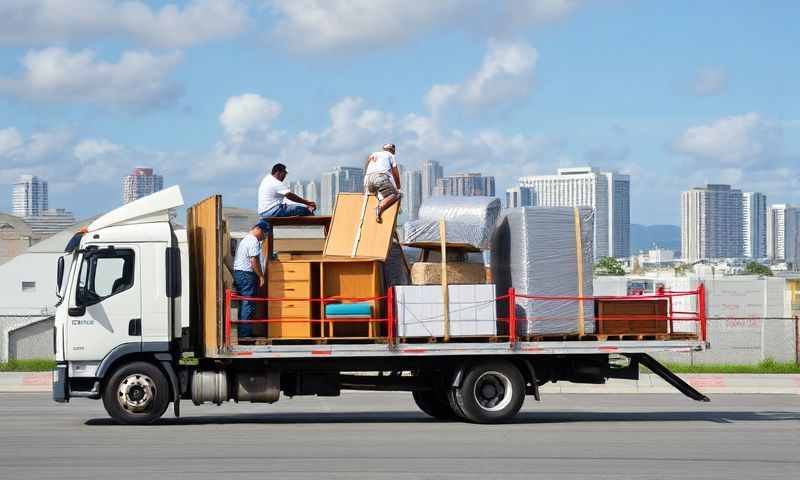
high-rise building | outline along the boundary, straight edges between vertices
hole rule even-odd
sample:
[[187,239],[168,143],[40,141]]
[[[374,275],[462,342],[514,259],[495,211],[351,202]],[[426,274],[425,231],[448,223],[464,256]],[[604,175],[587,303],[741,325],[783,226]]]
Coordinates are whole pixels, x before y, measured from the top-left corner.
[[163,189],[163,176],[154,174],[152,168],[140,167],[136,167],[132,173],[123,177],[123,203],[126,204],[143,197]]
[[43,212],[48,209],[48,185],[46,181],[36,176],[30,175],[21,175],[15,183],[12,195],[12,202],[13,214],[18,217],[23,217],[39,216]]
[[422,163],[421,170],[421,184],[423,200],[434,194],[434,190],[439,179],[443,178],[443,167],[438,162],[429,160]]
[[319,203],[320,193],[320,182],[316,180],[312,180],[305,183],[304,193],[307,200]]
[[741,190],[733,189],[728,185],[709,184],[705,187],[694,188],[681,194],[681,249],[684,259],[691,262],[703,259],[735,258],[741,257],[744,249],[743,236],[743,216],[742,212],[743,198]]
[[743,232],[743,256],[750,258],[766,258],[767,230],[767,200],[765,195],[757,192],[744,192],[742,195],[742,212],[743,218],[742,222]]
[[25,221],[30,227],[34,234],[42,238],[58,233],[74,225],[76,219],[71,211],[60,209],[47,209],[39,213],[41,215],[25,217]]
[[792,265],[792,269],[800,268],[800,207],[786,204],[777,204],[769,207],[767,218],[767,257],[773,261],[782,261]]
[[464,174],[456,174],[451,176],[443,177],[438,180],[434,189],[434,195],[465,196],[495,196],[495,178],[492,176],[483,176],[479,173],[466,173]]
[[422,180],[422,173],[418,170],[407,170],[401,178],[401,187],[403,191],[403,195],[401,201],[401,209],[404,213],[407,220],[417,220],[419,209],[421,205],[423,197]]
[[305,197],[305,182],[300,180],[296,180],[289,183],[289,188],[292,193],[301,197]]
[[519,179],[519,187],[529,187],[530,200],[521,195],[520,202],[524,201],[531,206],[588,206],[595,210],[594,239],[594,258],[607,256],[622,258],[630,255],[630,176],[612,172],[599,172],[590,167],[559,168],[556,175],[525,176]]
[[321,192],[319,204],[320,214],[325,215],[330,215],[333,211],[337,194],[347,192],[363,192],[364,170],[358,167],[337,167],[332,171],[323,173],[321,181]]
[[533,206],[533,189],[529,187],[514,187],[506,190],[506,208],[513,208],[529,206]]

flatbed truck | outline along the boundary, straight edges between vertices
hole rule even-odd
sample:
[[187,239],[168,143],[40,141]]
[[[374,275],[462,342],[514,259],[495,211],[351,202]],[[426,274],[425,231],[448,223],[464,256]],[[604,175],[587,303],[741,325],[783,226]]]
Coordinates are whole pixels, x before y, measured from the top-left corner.
[[[374,341],[332,338],[301,342],[268,342],[264,344],[243,344],[231,340],[230,293],[222,285],[221,197],[215,196],[193,207],[187,229],[177,227],[169,213],[184,204],[179,188],[175,186],[107,213],[91,223],[76,249],[58,261],[59,302],[56,309],[54,335],[56,366],[53,375],[53,399],[59,403],[78,398],[101,399],[108,414],[121,424],[145,424],[157,421],[172,403],[175,416],[180,416],[181,401],[221,404],[228,401],[273,403],[281,398],[303,395],[336,396],[343,390],[408,391],[421,410],[436,419],[457,419],[478,423],[510,422],[529,394],[539,401],[539,386],[556,381],[601,384],[610,378],[636,379],[643,364],[693,400],[708,401],[706,397],[657,362],[650,354],[669,351],[700,351],[708,348],[703,327],[696,335],[669,335],[656,337],[590,336],[538,339],[515,336],[513,325],[507,336],[488,339],[458,339],[417,343],[396,336],[393,326],[391,288],[383,293],[387,312],[382,337]],[[702,324],[705,315],[701,290],[695,319]]]

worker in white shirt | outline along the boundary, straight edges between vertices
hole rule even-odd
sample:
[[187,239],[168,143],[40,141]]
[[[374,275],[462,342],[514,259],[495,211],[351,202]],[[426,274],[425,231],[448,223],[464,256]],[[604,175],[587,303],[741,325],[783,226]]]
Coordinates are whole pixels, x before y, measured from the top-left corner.
[[[261,266],[260,257],[262,249],[262,242],[267,232],[268,225],[261,220],[258,224],[254,225],[245,237],[240,240],[236,249],[233,267],[234,284],[239,295],[246,297],[255,297],[258,293],[258,289],[265,285],[265,277]],[[256,307],[254,301],[242,300],[239,307],[238,320],[252,320]],[[248,323],[239,323],[238,328],[238,338],[252,337],[252,325]]]
[[[305,199],[293,193],[283,182],[288,173],[285,165],[278,163],[272,167],[271,174],[265,176],[261,182],[258,191],[258,212],[262,220],[271,217],[307,216],[313,214],[317,207],[316,203]],[[287,204],[284,200],[289,200],[296,203],[291,204]]]
[[367,159],[365,170],[364,185],[367,193],[376,194],[379,200],[376,210],[376,221],[379,223],[383,222],[381,216],[384,211],[395,203],[400,200],[401,196],[400,191],[400,176],[395,157],[396,148],[394,144],[386,144],[382,147],[382,151],[372,153]]

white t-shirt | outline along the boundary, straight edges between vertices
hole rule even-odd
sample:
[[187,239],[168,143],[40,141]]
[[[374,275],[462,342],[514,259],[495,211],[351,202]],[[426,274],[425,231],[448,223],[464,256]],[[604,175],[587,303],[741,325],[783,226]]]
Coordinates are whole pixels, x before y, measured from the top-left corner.
[[374,173],[384,173],[391,176],[392,168],[397,166],[395,157],[392,153],[385,151],[371,153],[365,175],[368,175]]
[[233,266],[234,270],[237,270],[249,272],[253,271],[250,260],[250,258],[261,256],[262,244],[253,234],[249,233],[239,242],[236,251]]
[[260,214],[274,207],[283,203],[285,195],[290,192],[290,189],[281,181],[276,178],[271,174],[267,174],[261,182],[258,191],[258,208],[257,212]]

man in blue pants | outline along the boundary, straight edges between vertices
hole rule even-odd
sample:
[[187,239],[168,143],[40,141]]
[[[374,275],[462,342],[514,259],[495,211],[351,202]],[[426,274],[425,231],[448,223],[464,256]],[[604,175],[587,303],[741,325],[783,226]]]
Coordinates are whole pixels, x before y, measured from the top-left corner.
[[[270,174],[265,176],[261,182],[258,191],[258,212],[262,219],[269,217],[309,216],[312,215],[317,206],[315,202],[307,200],[291,192],[290,190],[283,182],[288,173],[285,165],[278,163],[273,166]],[[285,199],[294,202],[294,204],[286,204]]]
[[[258,289],[264,286],[265,279],[260,260],[263,239],[267,233],[268,226],[265,222],[261,221],[253,226],[249,232],[238,244],[235,255],[233,269],[233,276],[236,289],[240,296],[255,297],[258,293]],[[255,313],[255,305],[253,301],[241,300],[238,315],[238,320],[252,320]],[[238,338],[252,337],[252,324],[241,322],[238,326]]]

